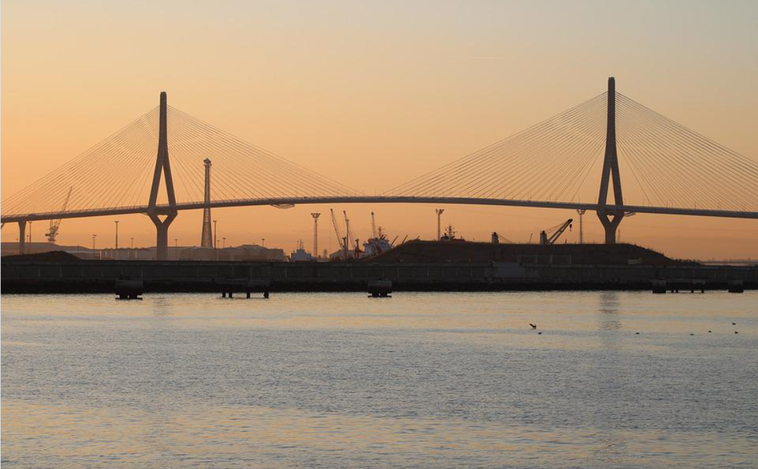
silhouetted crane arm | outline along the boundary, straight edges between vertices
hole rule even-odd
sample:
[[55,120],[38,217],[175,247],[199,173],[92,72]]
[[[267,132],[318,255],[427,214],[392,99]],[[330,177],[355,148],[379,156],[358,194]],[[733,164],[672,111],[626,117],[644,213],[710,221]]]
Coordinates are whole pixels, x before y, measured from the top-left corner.
[[343,250],[345,249],[344,240],[344,239],[340,231],[338,223],[334,214],[333,209],[330,209],[331,215],[331,219],[333,224],[339,247]]
[[350,227],[350,221],[345,210],[343,210],[344,217],[345,221],[346,231],[347,242],[346,242],[348,246],[353,246],[353,248],[357,249],[357,245],[353,239],[352,240],[352,235]]
[[[51,220],[48,232],[46,235],[50,243],[55,243],[62,219],[60,217],[59,219]],[[69,190],[66,198],[62,207],[61,212],[65,212],[70,199],[73,188],[73,185]]]
[[[569,219],[559,226],[548,238],[548,244],[554,244],[560,237],[564,233],[566,229],[572,226],[573,219]],[[555,229],[554,227],[550,230]]]

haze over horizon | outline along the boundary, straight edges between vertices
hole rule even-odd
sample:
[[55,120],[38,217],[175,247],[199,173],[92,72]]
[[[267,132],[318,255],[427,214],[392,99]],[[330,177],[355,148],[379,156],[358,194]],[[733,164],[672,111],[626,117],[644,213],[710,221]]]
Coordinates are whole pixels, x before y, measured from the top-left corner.
[[[63,4],[33,0],[3,2],[1,9],[2,85],[2,197],[3,201],[157,105],[159,91],[167,90],[170,104],[247,141],[368,194],[377,194],[515,133],[605,91],[607,76],[616,76],[618,91],[743,155],[758,160],[758,97],[751,85],[758,80],[758,3],[746,1],[727,2],[644,1],[627,4],[595,1],[569,2],[356,2],[151,2],[107,3],[79,0]],[[320,248],[337,249],[327,212],[347,210],[359,239],[369,235],[371,210],[392,237],[433,238],[437,221],[431,205],[350,205],[338,206],[299,206],[289,210],[260,207],[213,209],[226,245],[262,242],[290,250],[300,238],[310,250],[313,211],[322,211]],[[620,238],[682,258],[758,258],[757,221],[639,214],[622,222]],[[451,223],[466,239],[487,240],[493,230],[518,243],[577,214],[573,211],[506,207],[439,206],[445,208],[443,223]],[[91,245],[91,234],[98,233],[98,247],[113,246],[114,219],[118,219],[121,244],[133,237],[136,246],[155,245],[155,231],[147,217],[132,215],[63,221],[58,243]],[[170,229],[170,244],[191,245],[200,243],[202,211],[181,212]],[[585,239],[600,243],[603,230],[594,213],[585,215]],[[17,228],[9,225],[2,230],[3,242],[16,241]],[[42,241],[47,222],[33,223],[34,241]],[[575,225],[568,242],[576,242],[579,228]]]

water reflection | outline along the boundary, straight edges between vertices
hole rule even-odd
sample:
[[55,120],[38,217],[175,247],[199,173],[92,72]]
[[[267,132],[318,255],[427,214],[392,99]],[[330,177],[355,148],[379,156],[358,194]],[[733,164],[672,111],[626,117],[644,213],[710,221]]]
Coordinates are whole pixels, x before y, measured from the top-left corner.
[[158,296],[150,301],[150,306],[153,314],[157,316],[167,316],[173,314],[173,307],[175,302],[171,301],[172,297],[163,295],[162,296]]
[[[276,295],[268,301],[220,301],[216,295],[146,295],[142,302],[115,302],[111,296],[2,296],[3,464],[9,467],[473,467],[748,467],[757,459],[758,417],[755,412],[755,351],[758,346],[758,319],[753,315],[758,294],[687,296],[589,292],[585,293],[397,294],[389,301],[370,301],[363,294]],[[683,331],[712,327],[714,334],[692,337]],[[725,327],[733,322],[741,324],[738,337]],[[724,323],[726,333],[711,324]]]
[[622,328],[619,316],[620,299],[619,292],[613,291],[605,291],[599,293],[598,322],[598,328],[602,330],[617,330]]

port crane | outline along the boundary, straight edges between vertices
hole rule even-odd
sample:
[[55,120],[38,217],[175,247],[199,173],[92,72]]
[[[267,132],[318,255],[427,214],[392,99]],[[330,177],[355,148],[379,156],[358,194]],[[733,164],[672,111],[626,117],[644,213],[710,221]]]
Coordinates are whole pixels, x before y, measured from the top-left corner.
[[493,232],[491,236],[491,242],[494,244],[498,244],[502,243],[513,244],[513,242],[507,238],[501,235],[496,232]]
[[[48,232],[44,235],[47,237],[49,243],[54,244],[57,236],[62,219],[57,219],[52,221],[51,219]],[[71,186],[65,199],[62,207],[61,212],[65,212],[67,206],[72,192],[73,186]]]
[[353,248],[357,249],[357,245],[356,241],[352,239],[352,233],[350,227],[350,221],[347,215],[346,211],[343,210],[344,217],[345,221],[346,237],[347,238],[346,245],[349,246],[353,245]]
[[339,226],[337,220],[334,213],[333,209],[330,209],[331,214],[331,218],[337,239],[338,245],[343,252],[346,248],[346,238],[341,234]]
[[568,219],[568,220],[560,224],[542,231],[541,230],[540,237],[540,245],[551,245],[555,243],[565,231],[567,228],[571,230],[573,219]]

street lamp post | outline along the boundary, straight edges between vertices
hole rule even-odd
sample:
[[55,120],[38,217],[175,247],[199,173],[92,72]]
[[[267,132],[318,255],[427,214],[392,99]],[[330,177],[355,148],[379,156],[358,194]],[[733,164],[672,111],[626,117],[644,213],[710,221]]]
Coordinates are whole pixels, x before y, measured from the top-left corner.
[[265,247],[265,238],[262,238],[262,247]]
[[97,234],[93,234],[92,237],[92,243],[93,256],[96,249],[96,240]]
[[586,209],[578,209],[576,210],[579,215],[579,244],[584,244],[583,241],[584,240],[583,233],[583,216],[586,212]]
[[117,220],[114,221],[115,225],[115,249],[117,252],[118,248],[118,227],[119,221]]
[[437,215],[437,241],[440,241],[441,237],[441,216],[444,211],[444,209],[435,209],[435,211]]
[[214,249],[217,249],[217,220],[213,220],[214,230]]
[[133,250],[134,245],[133,244],[133,239],[135,238],[131,237],[130,240],[130,246]]
[[217,220],[213,220],[214,230],[213,228],[214,242],[214,247],[215,259],[217,262],[219,258],[218,254],[217,243]]
[[223,241],[222,248],[225,248],[225,242],[226,238],[224,237],[223,236],[222,241]]

